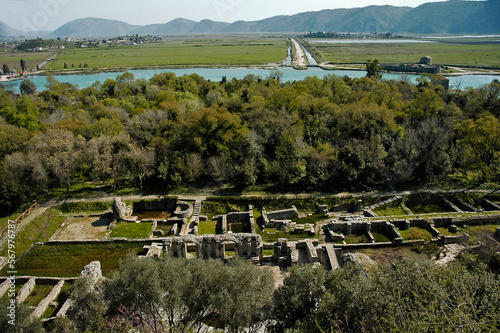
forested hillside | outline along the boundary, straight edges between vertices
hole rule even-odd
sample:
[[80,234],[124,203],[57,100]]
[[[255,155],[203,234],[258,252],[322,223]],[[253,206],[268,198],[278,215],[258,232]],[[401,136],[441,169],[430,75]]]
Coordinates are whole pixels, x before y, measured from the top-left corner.
[[162,192],[180,186],[234,186],[238,188],[271,184],[287,190],[325,191],[405,188],[432,185],[466,187],[499,180],[500,133],[500,85],[498,81],[477,89],[445,91],[439,77],[423,76],[417,85],[404,81],[383,81],[376,78],[312,77],[296,82],[279,82],[280,72],[274,71],[268,79],[249,75],[242,80],[207,81],[196,74],[178,77],[170,73],[157,74],[151,80],[135,79],[130,72],[83,89],[48,78],[47,90],[34,94],[26,83],[22,97],[0,89],[0,207],[8,210],[49,193],[51,188],[62,187],[71,195],[72,185],[83,182],[108,183],[114,190],[126,187]]

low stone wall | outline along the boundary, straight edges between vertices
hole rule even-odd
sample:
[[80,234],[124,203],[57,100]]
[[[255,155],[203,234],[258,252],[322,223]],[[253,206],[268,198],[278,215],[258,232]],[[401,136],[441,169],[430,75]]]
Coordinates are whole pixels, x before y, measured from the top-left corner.
[[224,234],[228,233],[228,224],[233,223],[242,223],[246,224],[248,232],[255,233],[255,222],[253,212],[253,206],[250,205],[248,211],[242,212],[232,212],[222,215],[216,216],[214,219],[217,221],[216,232],[220,234]]
[[19,304],[23,302],[29,295],[33,290],[35,286],[36,282],[35,278],[30,278],[21,288],[18,292],[16,296],[16,300],[17,304]]
[[177,202],[175,212],[174,210],[174,215],[177,217],[182,218],[186,218],[190,217],[193,213],[193,205],[190,203],[182,201],[178,201],[180,202]]
[[366,210],[370,210],[372,211],[378,208],[388,204],[394,201],[400,200],[404,197],[398,195],[376,203],[370,206],[365,207]]
[[441,235],[440,242],[445,245],[448,244],[463,243],[467,243],[469,240],[469,235],[466,233],[461,234],[456,236],[448,236],[444,235],[442,237]]
[[454,204],[445,198],[442,199],[442,200],[445,207],[446,208],[452,212],[462,213],[463,211],[458,207]]
[[136,211],[172,211],[176,208],[176,204],[177,200],[175,199],[160,199],[156,200],[149,200],[133,201],[133,210]]
[[464,211],[477,212],[479,212],[479,210],[475,207],[467,202],[461,199],[457,199],[456,201],[456,205],[461,209]]
[[119,220],[127,222],[137,222],[137,216],[131,216],[133,210],[131,206],[127,206],[122,200],[120,197],[115,197],[113,205],[113,211],[114,217],[113,215],[114,220],[120,221]]
[[264,226],[267,227],[272,221],[273,220],[283,220],[297,218],[299,215],[296,207],[294,206],[290,209],[281,210],[277,211],[267,212],[264,210],[262,210],[262,217],[264,222]]
[[490,201],[486,199],[484,199],[481,201],[481,205],[485,208],[483,209],[490,211],[495,211],[499,210],[500,212],[500,205],[497,204]]
[[54,287],[51,291],[38,305],[35,310],[31,313],[31,317],[34,318],[40,318],[46,310],[50,304],[52,302],[56,299],[60,292],[65,282],[64,280],[60,280]]
[[441,74],[441,67],[434,65],[412,64],[381,64],[382,70],[387,71],[393,72],[412,73],[417,73],[419,74],[426,73]]

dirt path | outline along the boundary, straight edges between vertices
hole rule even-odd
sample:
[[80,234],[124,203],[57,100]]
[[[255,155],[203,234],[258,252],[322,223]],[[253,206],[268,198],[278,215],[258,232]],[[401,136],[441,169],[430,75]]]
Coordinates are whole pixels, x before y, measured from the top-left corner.
[[292,60],[292,64],[294,64],[299,67],[306,67],[307,65],[306,55],[305,54],[302,48],[298,42],[294,39],[292,38],[291,40],[294,45],[295,50],[296,58]]

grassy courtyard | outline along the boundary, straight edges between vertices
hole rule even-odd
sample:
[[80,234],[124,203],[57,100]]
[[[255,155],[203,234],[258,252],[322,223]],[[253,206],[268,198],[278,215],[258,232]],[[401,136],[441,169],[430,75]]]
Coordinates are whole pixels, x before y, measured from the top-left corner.
[[[82,269],[92,261],[99,260],[101,263],[102,271],[105,276],[109,276],[112,270],[117,269],[121,260],[126,257],[128,253],[136,254],[141,253],[145,244],[150,244],[150,242],[136,242],[132,243],[99,243],[77,244],[56,244],[34,245],[31,250],[16,263],[16,267],[18,275],[60,277],[78,277]],[[6,267],[1,274],[6,275]]]

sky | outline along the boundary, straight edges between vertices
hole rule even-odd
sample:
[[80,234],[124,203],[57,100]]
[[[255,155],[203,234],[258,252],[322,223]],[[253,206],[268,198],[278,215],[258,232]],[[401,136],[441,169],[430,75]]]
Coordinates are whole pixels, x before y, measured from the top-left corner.
[[373,5],[386,5],[416,7],[423,3],[438,0],[359,0],[355,2],[351,1],[329,0],[177,0],[69,0],[2,0],[2,14],[0,21],[15,29],[23,31],[38,30],[54,30],[66,23],[75,19],[89,17],[94,17],[118,20],[137,25],[145,25],[155,23],[165,23],[180,17],[196,21],[207,19],[231,23],[239,20],[252,21],[278,15],[292,15],[302,12],[328,9],[362,7]]

